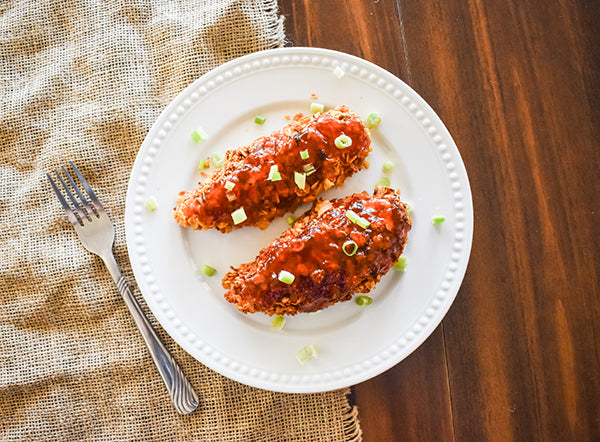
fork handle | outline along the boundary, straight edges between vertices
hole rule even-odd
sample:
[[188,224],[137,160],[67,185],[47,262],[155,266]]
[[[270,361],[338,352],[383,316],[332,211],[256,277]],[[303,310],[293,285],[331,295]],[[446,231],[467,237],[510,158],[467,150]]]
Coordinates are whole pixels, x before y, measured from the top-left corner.
[[164,382],[176,410],[182,414],[189,414],[197,408],[199,401],[197,394],[177,363],[161,341],[136,300],[112,253],[103,258],[116,284],[118,289],[131,313],[146,343],[151,356]]

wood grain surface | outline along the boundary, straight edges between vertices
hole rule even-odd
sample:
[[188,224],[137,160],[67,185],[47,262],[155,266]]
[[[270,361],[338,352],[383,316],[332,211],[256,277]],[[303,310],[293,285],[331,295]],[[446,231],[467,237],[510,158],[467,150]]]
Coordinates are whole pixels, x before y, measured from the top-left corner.
[[358,408],[365,441],[600,441],[600,2],[583,0],[543,2],[530,0],[430,0],[279,0],[290,45],[330,48],[362,57],[392,72],[421,94],[445,122],[462,155],[472,187],[476,223],[471,258],[461,290],[441,325],[418,350],[386,373],[354,387],[352,399]]

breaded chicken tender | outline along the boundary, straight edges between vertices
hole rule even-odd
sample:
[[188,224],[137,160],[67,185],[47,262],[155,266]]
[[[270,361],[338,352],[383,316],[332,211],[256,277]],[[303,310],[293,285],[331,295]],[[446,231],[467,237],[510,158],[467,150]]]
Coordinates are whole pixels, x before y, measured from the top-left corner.
[[[358,170],[368,167],[367,156],[372,148],[368,130],[361,119],[344,106],[340,106],[330,111],[310,116],[297,115],[292,123],[280,130],[259,138],[247,146],[226,152],[223,166],[215,170],[208,179],[193,190],[180,192],[173,214],[177,222],[182,226],[200,230],[215,228],[224,233],[243,226],[257,226],[262,229],[266,228],[272,220],[294,210],[301,204],[314,201],[320,192],[340,185]],[[351,140],[349,145],[336,146],[335,140],[342,135],[346,135],[345,141]]]
[[300,312],[315,312],[338,302],[350,300],[355,293],[368,293],[389,270],[402,254],[411,225],[406,209],[397,192],[389,188],[377,187],[372,197],[365,192],[352,195],[342,199],[320,200],[289,229],[269,245],[260,251],[255,261],[232,269],[223,279],[223,287],[228,290],[225,295],[226,300],[234,304],[243,313],[263,312],[269,315],[294,315]]

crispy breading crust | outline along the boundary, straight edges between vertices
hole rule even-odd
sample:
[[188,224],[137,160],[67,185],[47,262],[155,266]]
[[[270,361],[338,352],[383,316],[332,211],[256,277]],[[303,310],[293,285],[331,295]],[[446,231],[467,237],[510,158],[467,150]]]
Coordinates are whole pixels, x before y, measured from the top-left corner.
[[[224,298],[245,313],[262,312],[271,315],[294,315],[300,312],[315,312],[338,302],[350,300],[355,293],[368,293],[397,260],[402,253],[411,226],[411,222],[397,192],[390,188],[377,187],[372,197],[364,192],[341,199],[317,201],[293,226],[260,252],[255,261],[233,269],[223,278],[223,287],[228,290]],[[365,229],[350,221],[346,215],[349,209],[368,221],[370,225]],[[354,241],[359,247],[354,255],[348,257],[341,248],[348,239]],[[292,284],[283,283],[277,278],[282,269],[296,276]]]
[[[368,167],[367,156],[371,150],[369,134],[361,119],[344,106],[340,106],[328,112],[311,116],[297,115],[292,123],[268,136],[259,138],[249,145],[226,152],[224,164],[194,190],[180,192],[173,214],[176,220],[182,226],[201,230],[214,228],[227,233],[234,228],[251,225],[265,229],[271,220],[293,211],[301,204],[314,201],[320,192],[341,185],[345,179],[361,169]],[[352,139],[352,145],[344,149],[337,148],[333,140],[343,133]],[[230,215],[241,206],[248,219],[236,225]],[[295,173],[307,173],[305,189],[301,189],[295,181]],[[275,164],[283,179],[276,181],[269,180],[269,172]],[[306,159],[300,158],[300,151],[307,151],[310,156]],[[227,190],[224,185],[228,181],[234,184],[233,189]]]

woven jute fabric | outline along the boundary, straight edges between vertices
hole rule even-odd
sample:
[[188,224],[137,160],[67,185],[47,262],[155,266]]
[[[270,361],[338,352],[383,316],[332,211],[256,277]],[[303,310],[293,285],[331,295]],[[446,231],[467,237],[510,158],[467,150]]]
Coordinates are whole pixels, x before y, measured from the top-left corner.
[[[66,218],[44,174],[72,159],[101,197],[116,226],[115,255],[129,281],[134,281],[126,248],[123,220],[128,179],[139,147],[153,122],[177,93],[205,72],[235,57],[284,45],[283,21],[274,0],[215,0],[195,1],[139,0],[21,0],[0,2],[0,440],[48,440],[257,441],[280,440],[359,440],[360,434],[356,411],[348,402],[348,389],[318,394],[285,394],[269,392],[242,385],[213,372],[181,350],[152,318],[164,343],[178,361],[199,395],[200,405],[196,412],[182,417],[174,409],[140,335],[101,260],[84,249]],[[149,314],[140,294],[135,294]]]

